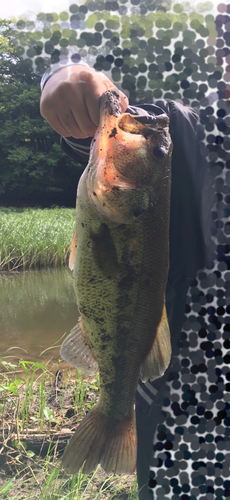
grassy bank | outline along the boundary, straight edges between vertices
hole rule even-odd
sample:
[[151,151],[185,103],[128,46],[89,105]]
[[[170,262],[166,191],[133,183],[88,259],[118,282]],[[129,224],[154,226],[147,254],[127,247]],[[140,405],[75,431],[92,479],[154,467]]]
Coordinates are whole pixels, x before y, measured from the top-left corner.
[[93,379],[85,379],[79,371],[75,373],[67,369],[63,370],[61,362],[57,365],[58,369],[55,376],[49,369],[49,365],[21,360],[17,364],[12,364],[8,356],[1,360],[0,371],[0,413],[1,417],[0,434],[1,438],[0,455],[0,497],[4,500],[104,500],[137,500],[137,489],[135,476],[107,476],[100,467],[93,473],[87,475],[80,472],[71,476],[65,473],[61,468],[61,457],[63,450],[77,425],[85,415],[94,405],[98,397],[99,387],[98,378]]
[[67,263],[68,259],[70,246],[73,234],[75,222],[75,209],[63,208],[40,209],[29,208],[21,209],[0,207],[0,271],[9,270],[18,270],[63,265]]
[[[134,500],[138,498],[135,475],[128,477],[107,476],[99,466],[94,473],[87,475],[81,471],[71,476],[65,473],[61,467],[61,457],[64,449],[78,424],[97,401],[99,390],[99,379],[85,379],[81,372],[65,368],[66,364],[58,361],[43,364],[41,355],[36,362],[16,358],[11,347],[0,360],[0,497],[4,500]],[[67,263],[70,246],[74,228],[75,209],[58,208],[50,209],[2,209],[0,211],[0,270],[4,271],[57,266]],[[17,320],[22,318],[22,324],[28,325],[27,308],[35,324],[41,322],[36,307],[41,311],[42,317],[46,316],[44,307],[48,296],[48,307],[53,301],[60,310],[62,304],[73,301],[75,310],[75,302],[72,298],[73,292],[68,285],[68,280],[73,280],[67,269],[35,271],[28,273],[1,273],[2,297],[2,322],[6,324],[9,316],[15,320],[15,327],[10,330],[18,335]],[[47,272],[57,276],[47,290]],[[46,333],[52,343],[49,322]],[[15,285],[20,280],[20,293]],[[20,300],[20,313],[15,306]],[[54,334],[56,348],[57,333],[55,329]],[[19,354],[23,351],[21,339]],[[14,337],[9,337],[9,345]],[[64,281],[62,270],[66,275]],[[50,318],[49,310],[46,317]],[[45,353],[51,351],[46,348]]]

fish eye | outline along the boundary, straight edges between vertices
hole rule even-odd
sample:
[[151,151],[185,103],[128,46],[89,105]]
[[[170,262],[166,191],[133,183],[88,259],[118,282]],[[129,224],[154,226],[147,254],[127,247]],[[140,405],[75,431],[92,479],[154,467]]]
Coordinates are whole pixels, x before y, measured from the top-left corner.
[[155,146],[153,150],[154,157],[155,156],[157,159],[161,159],[165,157],[167,152],[165,148],[160,146]]

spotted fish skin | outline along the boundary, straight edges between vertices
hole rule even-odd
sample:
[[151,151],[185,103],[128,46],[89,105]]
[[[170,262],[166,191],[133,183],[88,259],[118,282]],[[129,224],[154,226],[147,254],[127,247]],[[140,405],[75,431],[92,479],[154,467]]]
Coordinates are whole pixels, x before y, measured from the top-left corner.
[[165,307],[165,293],[168,271],[169,247],[168,243],[172,144],[169,132],[169,121],[166,115],[156,116],[149,124],[142,123],[129,114],[120,114],[119,97],[116,92],[108,91],[102,96],[100,124],[92,142],[89,162],[79,182],[76,209],[76,225],[77,245],[73,272],[78,307],[81,318],[79,325],[64,342],[61,351],[63,358],[84,370],[84,358],[86,372],[90,364],[96,372],[98,365],[100,378],[100,395],[98,404],[82,421],[64,454],[63,465],[70,472],[76,472],[85,461],[84,469],[87,473],[100,463],[106,472],[124,473],[131,474],[135,466],[136,456],[136,437],[134,407],[135,392],[140,374],[143,380],[152,379],[162,376],[169,363],[171,354],[170,338]]

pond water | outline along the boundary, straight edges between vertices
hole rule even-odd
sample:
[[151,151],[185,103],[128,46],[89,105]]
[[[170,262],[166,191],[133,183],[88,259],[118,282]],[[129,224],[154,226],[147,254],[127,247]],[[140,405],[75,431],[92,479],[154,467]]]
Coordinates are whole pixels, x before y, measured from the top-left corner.
[[51,358],[56,362],[59,358],[59,350],[61,342],[61,337],[66,333],[77,323],[78,315],[71,271],[67,268],[57,268],[59,269],[39,270],[30,271],[19,273],[0,273],[0,301],[1,305],[0,316],[0,357],[4,354],[7,349],[14,347],[13,351],[7,352],[9,356],[31,361],[37,361],[41,353],[56,343],[58,344],[54,348],[49,350],[40,357],[42,362]]

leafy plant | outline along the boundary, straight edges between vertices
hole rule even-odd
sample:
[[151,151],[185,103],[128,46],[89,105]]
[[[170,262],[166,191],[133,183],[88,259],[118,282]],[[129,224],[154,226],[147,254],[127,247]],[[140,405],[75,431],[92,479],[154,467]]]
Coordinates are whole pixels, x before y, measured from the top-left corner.
[[23,384],[23,379],[21,378],[18,379],[13,381],[6,379],[6,383],[0,385],[0,389],[1,393],[2,391],[14,394],[16,396],[19,394],[18,389],[19,385],[20,386],[22,382]]

